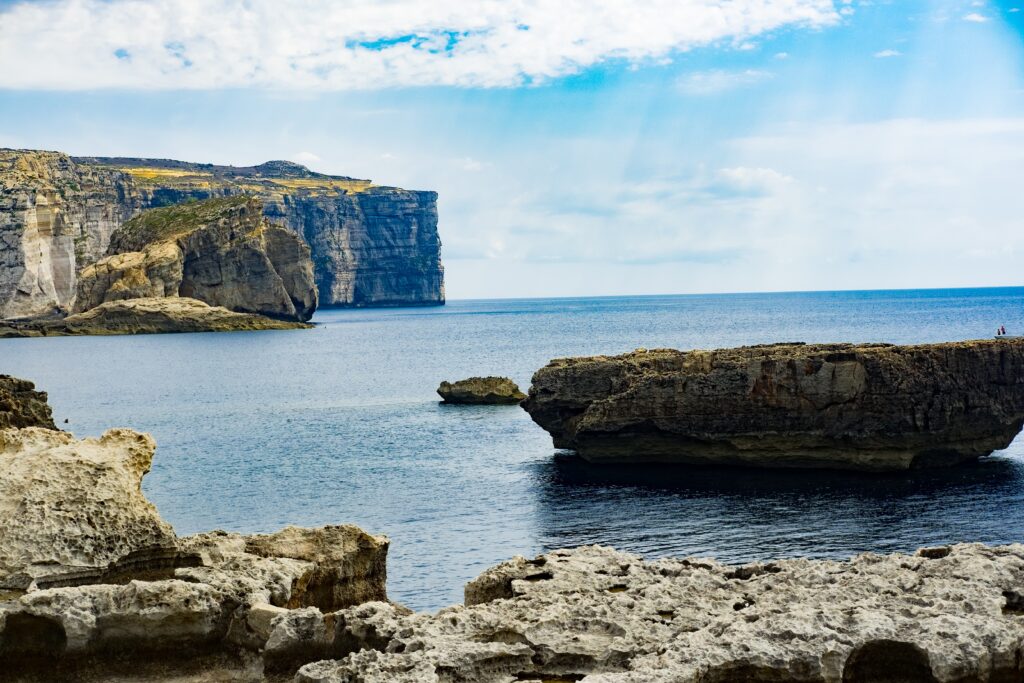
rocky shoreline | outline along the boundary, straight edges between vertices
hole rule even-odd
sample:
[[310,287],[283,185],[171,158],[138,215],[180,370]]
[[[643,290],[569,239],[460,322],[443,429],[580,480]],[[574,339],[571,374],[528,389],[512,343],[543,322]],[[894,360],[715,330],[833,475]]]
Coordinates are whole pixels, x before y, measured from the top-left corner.
[[899,346],[884,344],[779,344],[707,351],[639,350],[625,355],[557,359],[536,372],[523,409],[552,436],[555,447],[575,450],[585,460],[601,463],[668,463],[853,469],[879,471],[946,466],[978,458],[1007,447],[1024,425],[1024,338]]
[[1024,544],[990,547],[972,544],[925,548],[911,555],[866,553],[845,561],[794,559],[729,566],[704,558],[646,560],[599,545],[553,551],[532,559],[517,557],[488,570],[466,585],[464,603],[432,613],[415,613],[386,599],[388,539],[347,525],[249,535],[216,531],[178,538],[140,488],[157,449],[152,437],[125,429],[110,430],[100,438],[79,439],[55,429],[45,395],[23,380],[0,378],[0,679],[15,681],[296,681],[302,683],[553,683],[702,683],[727,681],[853,683],[888,681],[984,682],[1024,680]]

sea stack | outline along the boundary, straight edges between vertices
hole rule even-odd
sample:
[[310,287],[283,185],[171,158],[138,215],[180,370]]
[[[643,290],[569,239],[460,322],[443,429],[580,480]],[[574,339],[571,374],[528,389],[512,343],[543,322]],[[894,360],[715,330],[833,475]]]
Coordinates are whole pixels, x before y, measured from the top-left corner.
[[489,377],[472,377],[452,383],[444,380],[437,390],[444,403],[468,405],[514,405],[519,403],[527,397],[512,380],[504,377],[487,376]]
[[524,408],[552,436],[556,448],[572,449],[588,461],[600,463],[669,463],[854,469],[880,471],[951,465],[981,457],[1008,446],[1024,425],[1024,340],[1008,339],[905,346],[790,343],[708,351],[640,350],[625,355],[558,359],[536,372]]

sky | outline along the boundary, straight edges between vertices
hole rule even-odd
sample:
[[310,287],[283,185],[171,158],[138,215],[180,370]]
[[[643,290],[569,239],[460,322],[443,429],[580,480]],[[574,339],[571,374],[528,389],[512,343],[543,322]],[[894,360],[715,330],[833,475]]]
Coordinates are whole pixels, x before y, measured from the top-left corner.
[[376,183],[437,191],[447,291],[451,299],[687,293],[1020,285],[1024,245],[1024,0],[724,0],[458,0],[0,0],[0,147],[55,149],[73,154],[154,157],[239,165],[289,158],[317,171],[373,179]]

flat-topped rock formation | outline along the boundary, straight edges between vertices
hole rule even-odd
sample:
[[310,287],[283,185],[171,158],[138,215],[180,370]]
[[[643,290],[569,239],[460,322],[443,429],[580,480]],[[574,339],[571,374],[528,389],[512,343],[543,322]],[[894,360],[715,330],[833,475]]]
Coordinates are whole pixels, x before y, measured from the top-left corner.
[[62,318],[16,321],[0,321],[0,338],[58,336],[141,334],[307,329],[313,326],[307,323],[274,319],[255,314],[235,312],[219,306],[211,306],[195,299],[184,297],[146,298],[112,301],[101,304],[87,311]]
[[467,405],[515,405],[527,397],[510,378],[490,376],[488,377],[474,377],[454,382],[443,381],[437,390],[444,403]]
[[443,609],[436,614],[402,614],[386,603],[370,603],[320,617],[321,631],[335,651],[357,650],[346,656],[303,666],[295,679],[302,683],[416,683],[462,681],[477,683],[545,682],[620,683],[796,682],[807,683],[938,683],[1024,680],[1020,645],[1024,640],[1024,545],[996,547],[969,545],[925,549],[914,555],[861,555],[846,562],[798,559],[729,567],[708,559],[668,559],[646,562],[637,556],[595,546],[552,552],[530,560],[520,557],[489,570],[466,587],[466,605]]
[[1024,339],[1006,339],[909,346],[832,344],[824,345],[782,344],[707,351],[641,350],[624,355],[558,359],[536,372],[524,408],[552,436],[556,448],[572,449],[591,462],[716,464],[779,467],[815,467],[886,470],[948,465],[977,458],[1008,446],[1024,425]]
[[48,397],[45,392],[37,391],[32,382],[7,375],[0,375],[0,429],[34,427],[40,427],[53,430],[57,429],[53,421],[51,408],[48,403]]
[[324,306],[359,306],[444,304],[444,288],[437,223],[436,194],[379,186],[365,180],[320,174],[288,162],[270,162],[249,168],[148,159],[71,157],[57,152],[0,149],[0,318],[37,317],[72,308],[81,271],[105,256],[113,233],[140,211],[191,201],[244,194],[258,196],[268,218],[304,238],[311,249],[320,304]]
[[253,197],[239,195],[171,206],[147,211],[128,221],[111,235],[107,256],[86,268],[79,275],[74,311],[81,313],[107,302],[139,298],[168,297],[188,297],[239,312],[253,313],[286,320],[308,321],[316,309],[317,295],[309,249],[294,233],[271,224],[263,217],[261,203]]

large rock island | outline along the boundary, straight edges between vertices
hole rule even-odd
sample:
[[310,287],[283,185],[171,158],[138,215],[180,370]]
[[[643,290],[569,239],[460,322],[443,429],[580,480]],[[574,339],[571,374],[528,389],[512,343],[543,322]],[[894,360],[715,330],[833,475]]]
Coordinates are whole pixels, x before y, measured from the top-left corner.
[[367,180],[314,173],[299,165],[280,161],[247,168],[162,160],[115,158],[73,158],[57,152],[0,149],[0,318],[34,317],[72,308],[79,272],[106,255],[112,234],[130,218],[145,210],[189,201],[244,194],[259,198],[269,219],[303,237],[312,250],[320,306],[430,305],[444,303],[443,272],[437,228],[436,194],[375,185]]
[[826,345],[782,344],[710,351],[640,350],[625,355],[558,359],[536,372],[524,407],[535,421],[551,434],[556,447],[576,450],[587,461],[610,463],[676,463],[895,470],[948,465],[977,458],[1007,447],[1024,425],[1024,340],[1012,339],[907,346],[830,344]]

